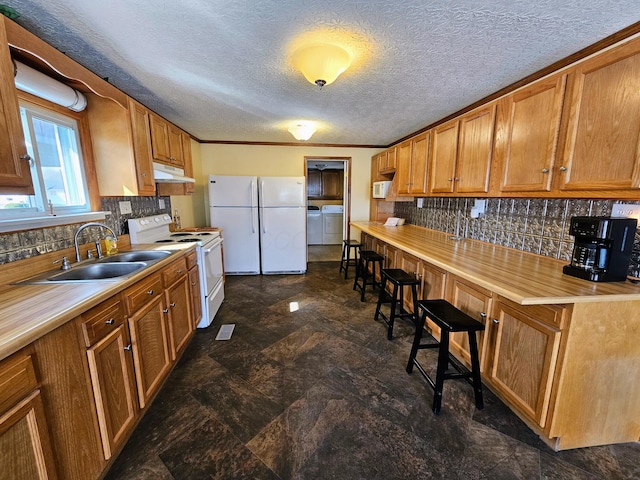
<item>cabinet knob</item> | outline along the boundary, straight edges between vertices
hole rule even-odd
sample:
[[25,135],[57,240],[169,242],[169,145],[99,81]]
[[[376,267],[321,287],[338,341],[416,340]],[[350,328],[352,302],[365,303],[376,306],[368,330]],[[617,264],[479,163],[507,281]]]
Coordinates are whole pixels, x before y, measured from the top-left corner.
[[192,282],[191,285],[195,287],[197,283],[196,282]]
[[458,177],[454,178],[454,181],[460,181],[460,179],[461,178]]
[[173,307],[171,308],[175,307],[176,303],[174,302],[172,303],[170,303],[170,307]]
[[152,289],[146,292],[148,295],[152,295],[154,294],[154,290]]
[[542,173],[549,173],[549,169],[547,168],[543,168],[542,171]]
[[481,319],[483,320],[486,319],[487,315],[485,312],[480,312],[480,314],[479,314]]
[[496,318],[492,319],[493,324],[497,325],[501,322],[497,319]]
[[142,173],[141,175],[142,177],[146,177],[148,175],[146,173]]
[[162,310],[164,314],[165,313],[167,313],[170,311],[168,310],[170,309],[166,308]]
[[453,178],[449,177],[448,180],[450,182],[454,181],[453,180]]
[[110,320],[105,321],[105,324],[109,325],[113,325],[115,322],[116,321],[112,318],[108,319]]
[[20,154],[19,157],[22,160],[27,160],[27,161],[31,160],[31,156],[28,154]]
[[123,348],[125,349],[123,350],[127,351],[131,351],[132,349],[132,344],[129,344]]
[[566,170],[568,169],[564,166],[562,166],[558,169],[562,172],[568,171]]

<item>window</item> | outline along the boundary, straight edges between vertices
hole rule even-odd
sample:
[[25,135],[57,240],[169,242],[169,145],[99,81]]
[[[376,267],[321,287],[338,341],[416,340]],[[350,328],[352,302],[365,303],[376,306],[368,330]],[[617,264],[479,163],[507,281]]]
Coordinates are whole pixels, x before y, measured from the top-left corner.
[[74,118],[25,102],[20,101],[20,114],[28,153],[31,157],[31,174],[33,179],[35,195],[0,195],[0,219],[29,218],[49,215],[52,209],[58,215],[86,212],[90,210],[90,205],[79,138],[78,124]]

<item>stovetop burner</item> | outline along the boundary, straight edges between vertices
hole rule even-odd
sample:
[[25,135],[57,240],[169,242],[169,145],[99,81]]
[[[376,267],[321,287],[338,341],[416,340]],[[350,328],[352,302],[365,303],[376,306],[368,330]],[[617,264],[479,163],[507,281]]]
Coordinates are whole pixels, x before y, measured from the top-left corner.
[[157,240],[153,243],[174,243],[174,240],[166,239],[160,239],[162,240]]
[[173,233],[175,234],[171,234],[170,237],[178,237],[189,236],[193,236],[193,234],[189,233]]

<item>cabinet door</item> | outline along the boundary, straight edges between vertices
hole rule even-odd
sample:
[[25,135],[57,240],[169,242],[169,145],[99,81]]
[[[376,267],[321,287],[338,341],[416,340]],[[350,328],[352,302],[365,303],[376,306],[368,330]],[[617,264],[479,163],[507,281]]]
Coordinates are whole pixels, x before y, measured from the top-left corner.
[[171,153],[169,139],[169,125],[165,120],[150,112],[149,114],[152,149],[153,158],[158,161],[167,164],[171,164]]
[[454,190],[454,183],[458,144],[458,138],[459,122],[457,120],[440,125],[432,130],[432,144],[430,182],[430,193],[452,193]]
[[180,168],[184,168],[184,163],[182,141],[182,133],[180,129],[171,124],[168,124],[169,149],[170,155],[170,160],[173,165]]
[[138,185],[138,195],[145,196],[153,196],[156,192],[153,170],[153,160],[151,146],[151,136],[149,124],[149,113],[141,104],[129,99],[129,108],[131,121],[132,131],[134,155]]
[[491,327],[494,331],[495,342],[489,375],[492,385],[525,415],[544,428],[550,400],[552,384],[559,350],[561,333],[559,326],[564,310],[559,307],[533,306],[522,306],[500,298],[495,304]]
[[163,296],[159,294],[128,319],[131,338],[139,405],[143,409],[159,389],[171,366],[165,308]]
[[2,188],[2,192],[20,194],[33,194],[33,187],[30,170],[29,160],[20,119],[17,93],[13,76],[14,70],[11,59],[4,25],[0,25],[0,187],[8,187]]
[[386,151],[386,161],[385,166],[386,164],[385,171],[387,173],[392,173],[396,171],[397,165],[397,151],[396,147],[392,147]]
[[428,192],[428,175],[427,177],[430,146],[431,132],[427,132],[418,136],[411,140],[411,160],[410,183],[409,194],[414,195],[426,195]]
[[112,455],[125,441],[136,419],[137,412],[131,359],[130,354],[131,347],[125,325],[120,325],[113,331],[87,350],[90,374],[98,417],[98,421],[103,447],[105,460],[110,459]]
[[[447,275],[446,271],[436,266],[424,261],[422,261],[419,267],[420,288],[421,294],[420,298],[429,300],[434,299],[441,299],[445,298],[445,293],[446,279]],[[426,323],[426,327],[434,337],[439,338],[439,328],[431,321],[427,318]]]
[[170,341],[172,359],[175,360],[180,354],[189,341],[194,330],[194,327],[190,310],[190,294],[188,286],[188,278],[185,274],[181,279],[171,286],[166,291],[166,298],[168,309],[169,337]]
[[310,198],[321,198],[322,192],[322,172],[319,170],[309,170],[307,173],[307,196]]
[[397,193],[407,195],[411,192],[411,171],[412,167],[411,148],[411,141],[409,140],[397,145],[397,166],[396,171]]
[[189,288],[191,299],[191,310],[194,329],[200,321],[202,316],[202,310],[201,297],[199,273],[198,267],[197,265],[189,270]]
[[640,187],[640,109],[638,105],[640,86],[640,39],[636,39],[620,47],[607,51],[579,64],[569,75],[570,93],[567,98],[570,104],[562,161],[560,167],[560,190],[626,190]]
[[489,189],[489,183],[492,157],[496,107],[494,103],[484,107],[477,109],[461,118],[459,122],[459,146],[454,184],[455,191],[459,193],[487,193]]
[[0,478],[4,480],[53,480],[57,478],[45,417],[39,390],[38,389],[0,417]]
[[[475,285],[466,282],[458,277],[450,276],[447,286],[447,298],[450,303],[468,315],[482,323],[487,327],[487,316],[491,313],[492,296],[491,292]],[[471,365],[469,348],[468,335],[466,332],[458,332],[452,334],[450,339],[451,343],[452,351],[456,352],[458,356],[470,366]],[[476,342],[477,340],[481,371],[485,370],[486,362],[485,358],[487,350],[487,341],[489,337],[486,331],[477,332]]]
[[497,132],[496,137],[495,160],[501,165],[500,192],[520,192],[549,191],[551,184],[551,173],[556,163],[557,146],[566,81],[566,75],[562,74],[537,82],[501,100],[498,106],[496,125]]
[[[421,264],[421,260],[414,256],[403,251],[400,251],[398,255],[399,257],[399,268],[412,275],[418,279],[420,274]],[[404,287],[404,309],[412,313],[414,308],[411,287]],[[418,285],[417,292],[418,299],[422,299],[421,285]]]
[[322,173],[322,197],[326,199],[343,199],[344,170],[324,170]]

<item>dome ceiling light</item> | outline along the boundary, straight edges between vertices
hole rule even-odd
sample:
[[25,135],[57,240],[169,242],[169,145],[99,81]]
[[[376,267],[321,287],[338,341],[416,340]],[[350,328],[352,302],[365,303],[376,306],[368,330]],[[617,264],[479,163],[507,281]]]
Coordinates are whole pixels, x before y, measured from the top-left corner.
[[297,140],[301,141],[305,141],[309,139],[313,135],[317,129],[315,125],[311,122],[299,122],[287,129]]
[[321,88],[334,82],[338,76],[342,73],[350,66],[352,59],[350,53],[335,44],[317,44],[300,48],[293,53],[292,57],[292,61],[294,65],[305,77],[311,83],[317,85]]

